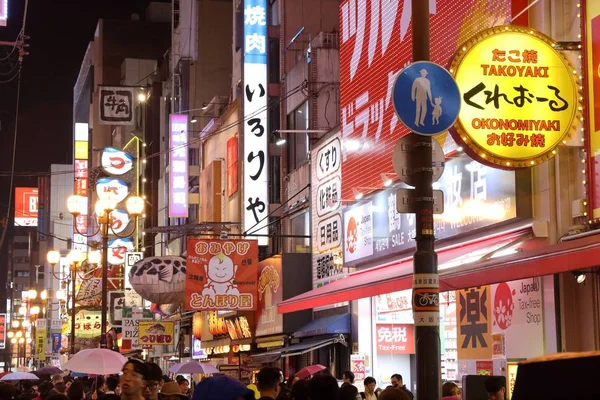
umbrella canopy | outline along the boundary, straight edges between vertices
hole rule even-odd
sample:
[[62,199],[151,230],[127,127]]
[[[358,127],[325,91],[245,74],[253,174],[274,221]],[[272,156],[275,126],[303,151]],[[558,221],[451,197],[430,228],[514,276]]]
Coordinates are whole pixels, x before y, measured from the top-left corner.
[[1,378],[0,377],[0,381],[6,381],[25,380],[39,380],[38,376],[28,372],[14,372],[6,375]]
[[301,379],[303,379],[310,376],[315,374],[327,368],[323,365],[317,364],[314,365],[311,365],[303,368],[297,372],[296,376],[300,378]]
[[35,374],[38,376],[43,375],[49,375],[62,374],[63,372],[60,368],[53,366],[46,366],[42,368],[33,372]]
[[119,353],[108,349],[95,348],[83,350],[74,355],[64,366],[64,368],[70,371],[79,373],[103,375],[115,374],[121,372],[123,366],[127,361],[127,359]]
[[196,361],[190,361],[184,363],[176,364],[169,368],[169,372],[177,374],[186,373],[192,374],[193,373],[206,374],[210,374],[221,373],[214,365],[207,363],[200,363]]

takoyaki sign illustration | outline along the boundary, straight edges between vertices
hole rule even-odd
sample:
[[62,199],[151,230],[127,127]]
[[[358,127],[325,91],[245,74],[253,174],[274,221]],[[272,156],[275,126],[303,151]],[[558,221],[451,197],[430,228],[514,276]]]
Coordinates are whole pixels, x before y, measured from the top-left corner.
[[138,343],[145,345],[169,345],[174,343],[174,323],[171,321],[140,321],[138,325]]
[[186,310],[256,310],[258,262],[258,243],[254,240],[221,240],[191,239],[188,242],[186,289]]

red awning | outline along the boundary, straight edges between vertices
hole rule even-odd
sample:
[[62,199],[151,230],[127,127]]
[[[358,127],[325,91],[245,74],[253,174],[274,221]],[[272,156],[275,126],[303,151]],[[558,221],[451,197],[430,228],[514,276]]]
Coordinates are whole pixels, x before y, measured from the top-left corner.
[[[549,246],[536,239],[524,242],[523,251],[511,255],[447,269],[440,272],[440,291],[446,291],[548,275],[574,270],[590,268],[600,263],[600,236],[593,236]],[[353,273],[343,279],[305,293],[282,302],[278,306],[278,313],[286,313],[379,295],[412,288],[412,256],[397,262]],[[511,243],[523,240],[532,235],[530,229],[493,236],[458,247],[438,250],[438,262],[440,266],[447,262],[482,248],[493,246],[497,248],[509,247]]]

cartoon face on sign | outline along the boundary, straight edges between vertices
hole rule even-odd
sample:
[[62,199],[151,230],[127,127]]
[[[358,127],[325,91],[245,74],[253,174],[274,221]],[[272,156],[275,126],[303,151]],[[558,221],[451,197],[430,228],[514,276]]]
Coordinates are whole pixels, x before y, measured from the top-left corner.
[[126,152],[113,148],[106,148],[102,150],[101,161],[101,166],[106,173],[113,175],[123,175],[130,171],[133,167],[134,157]]
[[112,200],[118,202],[116,203],[123,201],[127,197],[129,193],[129,189],[128,184],[124,181],[116,179],[106,178],[101,178],[97,180],[96,189],[99,198],[103,200]]
[[239,295],[239,291],[236,285],[233,283],[238,266],[234,264],[230,257],[226,256],[221,252],[210,259],[208,265],[204,266],[207,282],[202,293],[203,296],[208,296],[215,300],[216,295],[230,294],[235,295]]

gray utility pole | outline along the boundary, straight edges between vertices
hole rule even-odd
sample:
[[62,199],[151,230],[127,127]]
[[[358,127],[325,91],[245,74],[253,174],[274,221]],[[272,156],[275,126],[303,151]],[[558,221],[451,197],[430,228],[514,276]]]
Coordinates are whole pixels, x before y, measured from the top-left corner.
[[[434,221],[433,198],[432,137],[415,134],[417,137],[409,161],[413,175],[416,179],[415,193],[416,207],[416,251],[414,255],[413,304],[415,327],[417,394],[419,400],[439,400],[441,395],[440,389],[441,381],[439,322],[439,282],[437,254],[434,249]],[[429,0],[412,0],[412,45],[413,61],[430,61],[430,49]],[[417,298],[421,299],[423,295],[434,298],[424,312],[422,305],[418,304]]]

